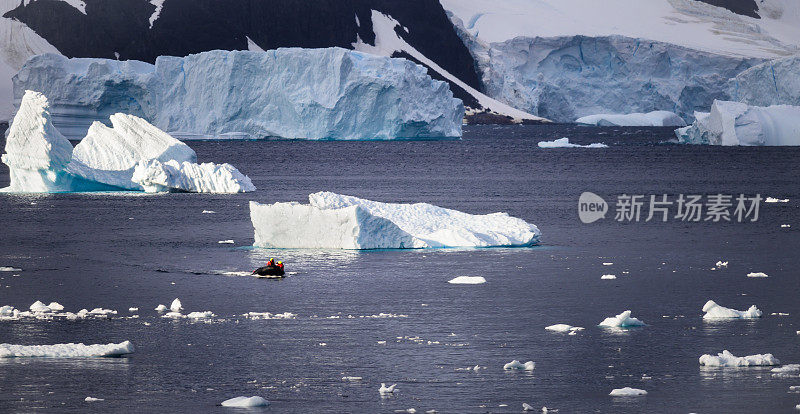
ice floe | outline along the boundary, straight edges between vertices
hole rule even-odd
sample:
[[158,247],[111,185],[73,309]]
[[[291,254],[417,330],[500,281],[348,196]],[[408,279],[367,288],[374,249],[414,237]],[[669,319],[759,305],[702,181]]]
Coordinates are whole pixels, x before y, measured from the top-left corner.
[[788,364],[783,366],[771,369],[771,373],[775,376],[781,376],[785,377],[790,376],[794,376],[800,373],[800,364]]
[[167,310],[167,307],[165,305],[161,304],[160,304],[153,310],[155,310],[159,312],[163,312]]
[[715,266],[717,267],[715,268],[727,268],[729,263],[728,261],[722,262],[724,261],[718,261]]
[[768,197],[763,201],[766,203],[787,203],[791,200],[787,199],[780,199],[772,197]]
[[701,365],[712,367],[735,367],[758,366],[770,366],[779,365],[780,361],[771,354],[758,354],[741,357],[737,357],[725,350],[716,356],[707,354],[702,355],[699,359],[700,366]]
[[220,404],[225,407],[238,407],[242,408],[253,407],[260,407],[269,405],[268,401],[262,397],[258,396],[244,397],[246,396],[239,396],[224,401]]
[[758,318],[762,317],[762,313],[754,304],[746,311],[741,311],[721,306],[712,300],[708,300],[701,310],[706,313],[702,318],[707,320],[712,319],[728,319],[737,318],[741,319]]
[[235,244],[234,240],[230,239],[226,240],[221,240],[216,243],[220,244]]
[[255,246],[279,248],[329,248],[352,249],[472,247],[527,246],[537,243],[540,233],[536,226],[504,213],[475,215],[423,203],[409,204],[384,203],[327,192],[320,192],[309,195],[310,204],[304,205],[297,203],[277,203],[268,205],[250,201],[251,220],[255,229]]
[[667,111],[654,111],[646,113],[614,114],[600,114],[584,116],[575,120],[577,124],[600,126],[636,126],[665,127],[672,126],[681,127],[686,126],[686,122],[678,115],[673,112]]
[[0,266],[0,272],[18,272],[22,271],[22,269],[9,266]]
[[761,272],[752,272],[747,274],[747,277],[754,278],[766,278],[769,276],[765,273]]
[[42,357],[63,358],[86,357],[104,357],[119,356],[132,353],[134,352],[134,345],[129,341],[125,341],[121,343],[99,344],[85,345],[82,343],[73,343],[49,345],[26,345],[0,344],[0,358],[27,357]]
[[363,378],[359,376],[345,376],[341,378],[344,381],[361,381]]
[[183,309],[181,301],[177,298],[175,298],[172,302],[170,306],[170,310],[173,312],[179,312]]
[[545,327],[546,330],[556,332],[567,333],[572,334],[576,332],[584,330],[583,327],[572,326],[567,324],[556,324]]
[[612,280],[617,279],[616,275],[610,274],[605,274],[601,276],[601,280]]
[[628,387],[623,387],[625,388],[613,389],[609,394],[610,396],[621,397],[631,397],[642,396],[647,395],[647,391],[640,389]]
[[538,147],[541,148],[608,148],[608,146],[602,143],[594,143],[587,145],[582,145],[570,143],[568,138],[564,137],[551,141],[542,141],[538,142]]
[[598,326],[605,327],[612,327],[623,328],[630,327],[645,326],[645,323],[636,318],[630,317],[631,313],[631,310],[627,310],[622,313],[616,316],[607,318],[602,321]]
[[510,362],[505,364],[503,367],[504,370],[524,370],[531,371],[535,369],[535,362],[529,361],[522,363],[518,360],[513,360]]
[[241,315],[245,317],[251,319],[295,319],[297,315],[289,312],[281,313],[275,313],[275,314],[268,312],[251,312]]
[[482,284],[486,282],[485,278],[481,276],[459,276],[455,278],[448,281],[448,283],[453,284]]
[[84,400],[86,402],[95,402],[104,401],[104,399],[92,397],[91,396],[87,396]]
[[385,383],[381,383],[381,387],[379,389],[379,393],[383,395],[386,394],[390,394],[395,392],[397,384],[393,384],[389,386],[386,386]]

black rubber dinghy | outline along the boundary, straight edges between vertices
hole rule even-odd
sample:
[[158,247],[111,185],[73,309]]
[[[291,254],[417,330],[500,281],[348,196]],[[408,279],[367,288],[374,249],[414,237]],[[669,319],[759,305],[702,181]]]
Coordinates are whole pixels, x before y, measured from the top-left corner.
[[267,265],[269,266],[264,266],[257,269],[252,273],[258,277],[271,278],[279,278],[284,277],[285,273],[283,269],[277,266],[273,265]]

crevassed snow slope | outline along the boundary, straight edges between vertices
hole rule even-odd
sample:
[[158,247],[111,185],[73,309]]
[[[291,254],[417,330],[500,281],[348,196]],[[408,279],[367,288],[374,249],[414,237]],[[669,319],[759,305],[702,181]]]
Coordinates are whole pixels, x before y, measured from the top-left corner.
[[46,94],[62,117],[54,119],[66,136],[81,137],[92,120],[103,120],[112,113],[121,112],[139,116],[171,135],[212,138],[235,134],[256,138],[270,137],[322,139],[460,138],[464,110],[461,100],[454,98],[447,83],[431,79],[424,67],[405,59],[394,59],[338,48],[311,49],[282,48],[265,52],[251,51],[210,51],[183,57],[159,56],[154,65],[136,61],[122,62],[105,59],[70,59],[52,54],[36,56],[28,61],[14,79],[16,96],[26,89],[38,90]]
[[782,105],[775,105],[766,107],[752,106],[739,102],[721,101],[714,101],[710,113],[698,114],[696,121],[692,125],[675,130],[680,142],[693,144],[763,146],[795,146],[800,145],[800,106]]
[[[12,102],[13,90],[12,78],[31,56],[44,53],[60,53],[57,49],[23,23],[7,18],[0,17],[0,98],[0,121],[8,121],[12,119],[15,109]],[[20,0],[0,0],[0,16],[20,5]]]
[[402,26],[395,19],[372,9],[372,24],[375,35],[375,46],[364,43],[360,38],[352,45],[355,50],[382,56],[391,56],[396,52],[405,52],[434,70],[453,83],[459,86],[476,99],[483,108],[520,120],[547,121],[546,119],[532,115],[489,97],[473,88],[446,71],[437,64],[410,45],[396,33],[395,29]]
[[384,203],[326,192],[320,192],[309,195],[310,204],[278,203],[267,205],[251,202],[251,219],[255,229],[255,245],[260,247],[331,248],[356,249],[399,248],[484,247],[499,246],[524,246],[536,243],[540,234],[537,227],[505,213],[474,215],[423,203],[411,204]]
[[800,3],[795,0],[761,0],[759,6],[761,19],[736,14],[723,8],[691,0],[440,0],[443,7],[462,20],[468,33],[487,43],[503,42],[519,36],[532,37],[554,37],[580,35],[595,37],[615,35],[664,42],[713,53],[749,57],[772,58],[796,53],[800,44]]
[[681,127],[686,126],[685,121],[678,115],[669,111],[654,111],[646,113],[614,114],[599,114],[584,116],[574,121],[579,124],[601,126],[651,126],[655,127],[666,126],[674,126]]

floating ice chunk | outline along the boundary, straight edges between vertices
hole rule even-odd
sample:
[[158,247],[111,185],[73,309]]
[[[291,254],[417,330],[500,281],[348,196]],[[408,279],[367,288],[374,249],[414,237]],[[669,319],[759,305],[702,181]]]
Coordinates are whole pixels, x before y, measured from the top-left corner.
[[9,128],[2,160],[10,169],[10,186],[3,191],[20,192],[42,192],[65,191],[71,184],[71,177],[64,170],[70,161],[73,149],[71,144],[53,125],[50,113],[50,104],[43,94],[28,90],[23,96],[18,110]]
[[18,272],[22,271],[22,269],[8,266],[0,266],[0,272]]
[[381,383],[381,387],[379,389],[379,393],[382,395],[394,393],[396,388],[397,384],[393,384],[387,387],[385,383]]
[[129,312],[133,313],[134,312],[138,312],[138,307],[130,307],[129,310]]
[[764,201],[767,203],[788,203],[789,201],[789,199],[780,199],[772,197],[767,197]]
[[275,314],[268,312],[251,312],[241,315],[251,319],[295,319],[297,315],[289,312]]
[[523,411],[531,411],[535,410],[534,407],[527,403],[522,403],[522,407]]
[[179,319],[184,317],[184,315],[179,312],[171,311],[172,312],[168,312],[161,316],[162,318],[166,318]]
[[637,126],[666,127],[670,126],[681,127],[686,126],[686,122],[678,115],[669,111],[654,111],[647,113],[611,114],[601,114],[585,116],[577,119],[575,123],[584,125],[605,126]]
[[29,308],[31,312],[40,313],[44,313],[53,311],[49,307],[42,302],[37,300],[32,304]]
[[565,138],[560,138],[553,141],[542,141],[538,142],[538,147],[541,148],[608,148],[608,146],[602,143],[593,143],[588,145],[584,145],[574,144],[570,143],[568,138],[564,137]]
[[161,304],[160,304],[154,309],[159,312],[163,312],[167,310],[167,307],[165,305]]
[[792,226],[788,224],[783,224],[779,227],[784,228],[789,228]]
[[528,361],[523,364],[518,360],[512,360],[512,361],[504,365],[503,370],[524,370],[531,371],[535,369],[535,363],[532,361]]
[[645,323],[641,321],[636,318],[630,318],[631,312],[630,310],[627,310],[622,313],[614,317],[610,317],[603,320],[598,326],[605,327],[616,327],[621,328],[641,326],[645,326]]
[[762,317],[762,313],[754,304],[746,311],[740,311],[720,306],[712,300],[708,300],[701,310],[706,313],[705,314],[702,319],[726,319],[737,318],[741,319],[758,318]]
[[727,268],[729,263],[728,261],[722,262],[723,261],[719,261],[716,263],[716,267],[719,268]]
[[91,396],[87,396],[84,400],[86,402],[93,402],[104,401],[104,399],[92,397]]
[[606,274],[601,276],[601,280],[613,280],[617,278],[616,275],[610,274]]
[[216,212],[212,210],[204,210],[203,209],[202,214],[215,214]]
[[602,265],[605,266],[609,266],[613,265],[613,262],[603,262]]
[[142,160],[136,166],[133,172],[131,180],[139,185],[147,192],[186,191],[200,193],[234,193],[256,191],[252,181],[230,164],[225,164],[182,162],[171,160],[164,162],[157,160]]
[[268,401],[262,397],[258,396],[247,397],[243,396],[239,396],[224,401],[220,404],[225,407],[238,407],[242,408],[251,407],[258,407],[270,405]]
[[142,190],[141,185],[131,179],[138,162],[146,160],[189,162],[197,162],[196,153],[189,146],[157,128],[141,118],[117,112],[109,117],[113,127],[110,128],[99,122],[94,122],[86,135],[74,149],[71,163],[68,170],[89,180],[131,190]]
[[715,100],[708,115],[700,115],[692,125],[675,130],[680,142],[694,144],[729,145],[740,145],[795,146],[800,145],[800,115],[800,106],[776,105],[767,107],[751,106],[738,102],[723,101]]
[[60,304],[57,302],[51,302],[47,307],[53,311],[60,311],[64,310],[64,306]]
[[770,369],[774,376],[775,375],[800,374],[800,364],[788,364],[777,368]]
[[573,326],[566,324],[557,324],[545,327],[545,329],[550,331],[557,332],[565,333],[566,332],[571,332],[569,333],[580,331],[585,329],[582,327]]
[[448,283],[453,284],[482,284],[486,282],[485,278],[481,276],[459,276],[455,278],[448,281]]
[[341,378],[344,381],[361,381],[363,378],[359,376],[345,376]]
[[181,302],[178,298],[175,298],[171,304],[170,306],[170,310],[173,312],[179,312],[184,309],[183,308]]
[[647,391],[639,389],[628,387],[617,389],[613,389],[609,394],[610,396],[621,397],[629,397],[642,396],[647,395]]
[[255,230],[255,245],[261,247],[296,248],[331,248],[354,249],[400,248],[486,247],[499,246],[527,246],[537,243],[540,233],[537,227],[505,213],[474,215],[423,203],[411,204],[382,203],[328,192],[320,192],[309,195],[310,205],[283,202],[265,206],[255,202],[250,203],[251,217]]
[[191,319],[200,319],[211,318],[216,316],[213,312],[209,311],[195,311],[197,312],[192,312],[186,315],[185,317]]
[[716,356],[705,354],[700,357],[699,360],[700,365],[703,365],[713,367],[734,367],[757,366],[768,366],[779,365],[780,361],[771,354],[759,354],[740,357],[733,356],[729,351],[725,350]]
[[102,357],[117,356],[134,353],[134,346],[129,340],[118,344],[112,343],[104,345],[102,344],[84,345],[82,342],[77,344],[73,343],[49,345],[24,345],[0,344],[0,358],[23,357],[46,357],[61,358],[84,357]]
[[218,244],[235,244],[234,240],[230,239],[226,240],[222,240],[218,241]]
[[761,272],[752,272],[747,274],[747,277],[754,278],[766,278],[769,276],[765,273]]

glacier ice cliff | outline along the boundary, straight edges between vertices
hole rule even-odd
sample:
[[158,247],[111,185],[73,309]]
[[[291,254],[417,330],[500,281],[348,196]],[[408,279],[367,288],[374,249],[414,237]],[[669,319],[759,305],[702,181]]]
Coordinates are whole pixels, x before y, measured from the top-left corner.
[[618,36],[589,37],[583,36],[564,36],[560,37],[520,37],[487,46],[476,42],[470,45],[480,48],[472,54],[485,57],[475,60],[482,65],[483,80],[487,94],[516,108],[560,122],[571,122],[577,118],[594,114],[647,112],[661,110],[675,112],[685,120],[692,121],[694,111],[707,110],[715,99],[728,100],[728,80],[748,68],[764,61],[760,59],[719,55],[661,42]]
[[289,203],[261,204],[251,200],[250,207],[251,218],[255,231],[255,245],[261,247],[286,248],[325,248],[348,249],[475,247],[510,246],[527,246],[537,243],[540,233],[536,226],[504,213],[474,215],[424,203],[408,204],[384,203],[327,192],[319,192],[309,195],[309,204]]
[[69,58],[53,54],[35,56],[28,61],[14,78],[15,98],[28,88],[48,95],[53,105],[54,123],[67,137],[81,137],[92,121],[103,121],[116,111],[135,115],[176,137],[213,138],[220,137],[334,139],[460,138],[464,108],[460,100],[453,97],[447,83],[431,79],[425,68],[405,59],[387,58],[339,48],[312,49],[282,48],[268,51],[212,51],[181,57],[159,56],[154,65],[136,61],[121,62],[107,59]]
[[53,125],[48,99],[40,92],[26,91],[9,131],[2,160],[10,169],[11,184],[1,192],[54,192],[135,190],[152,192],[159,191],[181,191],[227,193],[256,190],[250,179],[228,164],[196,164],[196,153],[189,147],[138,117],[119,113],[111,116],[112,129],[97,122],[93,124],[88,135],[73,149],[72,145]]
[[697,113],[695,122],[689,126],[677,129],[676,134],[680,142],[694,144],[727,145],[739,145],[752,146],[756,145],[775,146],[793,146],[800,145],[800,106],[784,105],[775,105],[766,107],[752,106],[740,102],[722,101],[714,101],[709,113]]
[[744,71],[730,80],[728,93],[733,100],[756,106],[785,105],[800,106],[800,56],[794,56],[766,62]]

